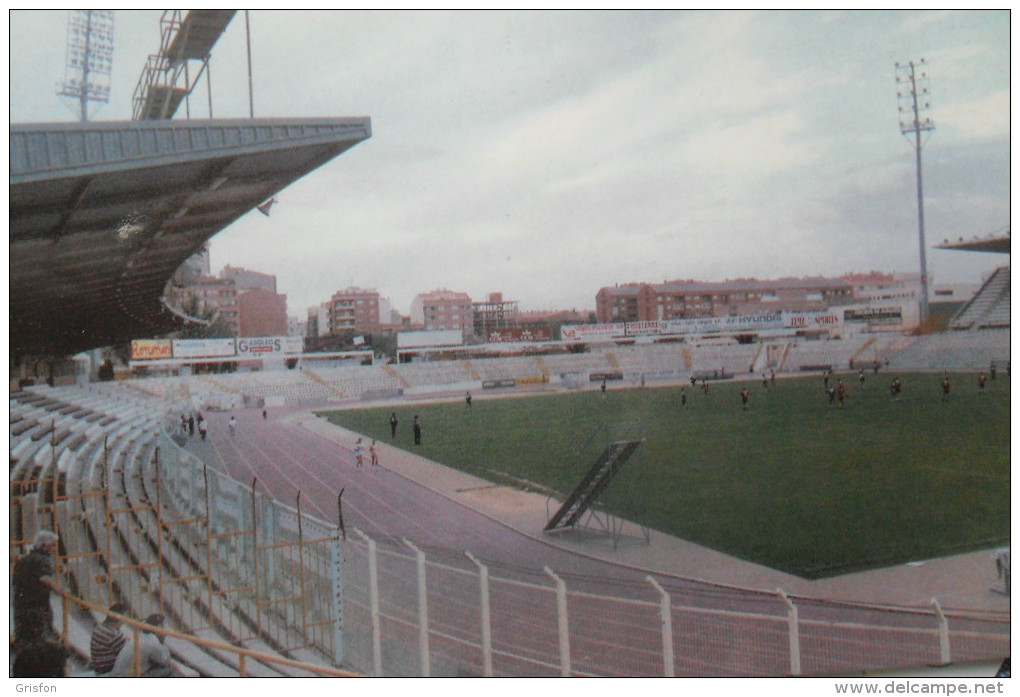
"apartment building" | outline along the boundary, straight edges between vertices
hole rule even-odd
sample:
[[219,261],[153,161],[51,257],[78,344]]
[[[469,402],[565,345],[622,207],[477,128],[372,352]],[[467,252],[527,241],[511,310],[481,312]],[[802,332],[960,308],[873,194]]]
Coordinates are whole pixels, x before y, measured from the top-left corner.
[[254,288],[238,293],[237,298],[239,336],[249,337],[272,336],[288,335],[287,296],[258,288]]
[[216,278],[211,276],[202,276],[194,279],[193,283],[179,290],[179,295],[182,299],[185,307],[189,306],[188,300],[193,298],[198,316],[204,316],[213,312],[218,312],[218,316],[229,326],[235,336],[240,335],[240,322],[236,286],[233,280]]
[[781,311],[818,311],[834,305],[846,304],[854,301],[854,284],[843,278],[806,277],[802,278],[785,278],[773,280],[739,279],[716,282],[685,280],[668,281],[660,284],[636,283],[601,288],[596,295],[596,314],[599,322],[638,321],[743,315]]
[[277,280],[275,275],[263,273],[246,269],[242,267],[233,267],[228,264],[220,271],[220,278],[233,280],[239,292],[254,289],[260,289],[272,293],[277,293]]
[[464,338],[473,334],[473,311],[471,297],[466,293],[441,289],[416,296],[411,306],[411,324],[419,323],[427,330],[460,330]]
[[362,332],[372,332],[381,330],[380,311],[380,296],[377,290],[350,287],[333,294],[328,304],[328,314],[329,334],[338,334],[349,331]]

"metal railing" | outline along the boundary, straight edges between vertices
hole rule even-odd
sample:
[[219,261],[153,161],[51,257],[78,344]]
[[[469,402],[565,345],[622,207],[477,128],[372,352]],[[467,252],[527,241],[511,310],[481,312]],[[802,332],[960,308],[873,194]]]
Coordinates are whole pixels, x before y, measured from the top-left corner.
[[128,616],[110,613],[107,607],[96,604],[75,596],[69,591],[52,584],[47,584],[60,600],[61,611],[55,619],[56,629],[63,645],[69,645],[73,617],[77,614],[97,613],[117,618],[129,631],[134,649],[131,675],[136,676],[141,674],[140,657],[140,633],[145,630],[163,638],[171,638],[213,652],[232,654],[236,657],[239,677],[248,677],[247,664],[254,661],[271,666],[295,668],[318,675],[336,677],[359,677],[358,674],[328,666],[306,663],[274,654],[252,650],[229,643],[210,640],[162,627],[152,626]]
[[700,586],[681,579],[649,576],[637,583],[602,581],[547,569],[525,573],[517,569],[491,569],[472,555],[434,549],[429,556],[404,540],[374,540],[356,528],[344,545],[344,621],[345,655],[349,664],[370,675],[587,676],[763,676],[843,674],[865,670],[1000,658],[1009,654],[1009,616],[944,612],[936,602],[928,609],[836,603],[736,588]]
[[[519,569],[448,549],[423,550],[407,539],[372,538],[357,530],[348,538],[342,527],[302,514],[300,502],[289,508],[260,493],[256,479],[246,486],[211,468],[179,447],[162,428],[158,435],[130,429],[99,445],[82,448],[64,470],[42,468],[26,481],[11,481],[11,560],[39,527],[50,527],[60,534],[61,593],[67,603],[103,610],[117,600],[128,601],[137,617],[156,611],[169,615],[179,637],[202,646],[244,641],[259,639],[280,652],[306,650],[350,671],[383,676],[453,675],[507,676],[582,675],[645,676],[835,675],[866,670],[999,658],[1009,654],[1010,613],[947,612],[934,601],[929,609],[844,603],[700,583],[663,575],[636,581],[604,580],[552,569]],[[280,662],[249,651],[245,660]],[[211,631],[228,640],[208,639]]]
[[38,529],[53,529],[61,539],[57,562],[61,591],[83,603],[104,608],[119,600],[128,604],[135,616],[165,613],[183,635],[203,634],[226,643],[256,640],[281,653],[304,650],[323,665],[341,665],[339,570],[341,556],[339,527],[304,517],[299,506],[294,510],[257,492],[255,481],[248,489],[208,467],[175,446],[162,428],[158,435],[139,427],[84,449],[61,472],[55,467],[32,470],[32,478],[10,481],[10,561],[12,565]]

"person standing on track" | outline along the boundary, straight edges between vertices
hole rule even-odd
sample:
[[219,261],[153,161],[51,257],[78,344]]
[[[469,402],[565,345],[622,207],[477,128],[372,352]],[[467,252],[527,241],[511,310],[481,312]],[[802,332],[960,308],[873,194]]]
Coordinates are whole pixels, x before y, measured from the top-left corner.
[[373,466],[378,466],[379,462],[376,441],[377,440],[373,439],[370,444],[369,449],[370,461]]

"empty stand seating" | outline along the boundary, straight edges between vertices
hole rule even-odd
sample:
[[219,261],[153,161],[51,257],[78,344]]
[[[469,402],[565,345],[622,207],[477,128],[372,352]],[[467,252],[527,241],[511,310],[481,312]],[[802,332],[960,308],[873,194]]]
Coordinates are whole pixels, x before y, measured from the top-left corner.
[[982,286],[977,293],[950,321],[949,328],[959,330],[1004,327],[1010,326],[1010,270],[1008,266],[997,269]]

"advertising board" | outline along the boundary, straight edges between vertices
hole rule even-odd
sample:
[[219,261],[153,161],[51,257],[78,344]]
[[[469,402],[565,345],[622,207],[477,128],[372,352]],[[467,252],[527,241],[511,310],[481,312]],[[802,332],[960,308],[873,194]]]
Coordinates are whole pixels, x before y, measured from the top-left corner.
[[399,349],[423,348],[434,347],[459,346],[463,344],[463,336],[461,330],[424,330],[426,331],[400,332],[397,336]]
[[302,337],[275,336],[273,337],[240,337],[236,340],[238,357],[253,357],[271,355],[279,355],[300,354],[303,350],[303,342]]
[[550,341],[552,337],[549,329],[544,327],[538,328],[526,328],[512,327],[507,328],[491,330],[487,333],[486,338],[487,343],[531,342],[539,342]]
[[170,340],[133,340],[131,343],[131,360],[150,360],[171,358],[172,354],[172,348]]
[[227,358],[235,355],[235,340],[231,338],[226,339],[218,338],[216,339],[182,339],[173,341],[173,357],[181,359],[216,358]]

